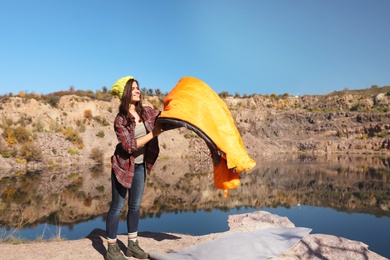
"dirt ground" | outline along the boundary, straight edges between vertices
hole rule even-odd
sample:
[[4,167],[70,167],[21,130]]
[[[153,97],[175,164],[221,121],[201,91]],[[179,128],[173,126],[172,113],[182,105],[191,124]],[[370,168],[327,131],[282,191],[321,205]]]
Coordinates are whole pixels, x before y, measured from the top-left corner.
[[[87,238],[76,240],[72,240],[36,242],[32,242],[21,244],[0,243],[0,259],[8,260],[25,259],[59,260],[72,259],[105,259],[107,244],[104,236],[105,231],[96,228]],[[223,234],[212,234],[199,237],[189,236],[191,235],[165,233],[139,232],[139,240],[140,246],[148,253],[152,252],[162,254],[166,254],[170,252],[179,250],[188,246],[211,240]],[[125,252],[127,244],[127,234],[118,235],[118,242],[122,251]]]

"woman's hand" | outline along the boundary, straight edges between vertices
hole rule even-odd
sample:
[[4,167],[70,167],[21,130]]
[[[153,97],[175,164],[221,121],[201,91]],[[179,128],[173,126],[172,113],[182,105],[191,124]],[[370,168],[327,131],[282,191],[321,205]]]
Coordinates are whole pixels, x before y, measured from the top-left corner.
[[164,130],[163,131],[163,127],[160,123],[159,125],[156,125],[152,131],[153,137],[157,136],[163,132]]
[[163,132],[163,128],[162,125],[156,125],[153,130],[146,135],[137,139],[136,141],[137,143],[137,147],[139,148],[143,146],[148,142],[152,140],[153,138],[157,136]]

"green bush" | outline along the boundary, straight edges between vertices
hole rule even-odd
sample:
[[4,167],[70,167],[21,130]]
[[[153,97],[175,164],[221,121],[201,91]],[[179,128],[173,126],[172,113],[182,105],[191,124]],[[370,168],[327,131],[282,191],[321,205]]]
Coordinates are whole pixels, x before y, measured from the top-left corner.
[[96,188],[100,193],[104,193],[105,187],[101,185],[101,186],[96,187]]
[[76,149],[72,148],[68,148],[68,150],[69,154],[74,155],[79,155],[79,151]]
[[228,97],[229,96],[231,95],[226,91],[224,91],[218,94],[220,98],[222,98],[223,99]]
[[56,95],[51,94],[47,96],[45,96],[44,102],[48,103],[49,104],[53,107],[56,108],[58,107],[58,103],[61,97],[62,96]]
[[96,135],[97,137],[104,138],[105,135],[103,130],[99,131]]
[[95,115],[94,120],[103,126],[108,126],[109,124],[109,123],[105,117],[97,116],[96,117]]
[[10,158],[11,156],[11,155],[10,151],[2,151],[1,154],[3,158]]

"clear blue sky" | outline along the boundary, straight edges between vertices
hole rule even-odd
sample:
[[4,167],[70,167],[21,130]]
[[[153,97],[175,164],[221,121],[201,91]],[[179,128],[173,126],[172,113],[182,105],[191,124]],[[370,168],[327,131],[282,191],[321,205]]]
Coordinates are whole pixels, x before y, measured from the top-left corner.
[[77,90],[101,90],[104,85],[108,88],[119,78],[128,75],[135,76],[143,87],[169,92],[182,76],[194,76],[204,81],[218,93],[226,91],[232,94],[326,94],[336,90],[369,88],[373,85],[390,86],[390,0],[180,0],[111,0],[0,0],[0,94],[25,92],[45,94],[68,89],[72,86]]

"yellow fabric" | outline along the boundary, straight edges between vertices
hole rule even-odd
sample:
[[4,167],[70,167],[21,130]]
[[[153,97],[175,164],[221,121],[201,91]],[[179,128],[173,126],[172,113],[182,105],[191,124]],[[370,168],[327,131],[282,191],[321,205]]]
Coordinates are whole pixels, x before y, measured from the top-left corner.
[[250,170],[255,166],[256,162],[248,156],[239,133],[236,127],[233,119],[224,101],[205,83],[197,78],[189,77],[183,77],[167,96],[164,101],[164,108],[160,116],[162,118],[173,118],[188,122],[202,130],[215,144],[224,154],[220,164],[214,167],[214,180],[216,189],[228,190],[239,186],[239,173]]
[[118,96],[121,100],[124,90],[124,88],[129,79],[134,79],[134,77],[130,76],[125,76],[127,77],[123,77],[117,80],[112,87],[110,93],[113,95]]

